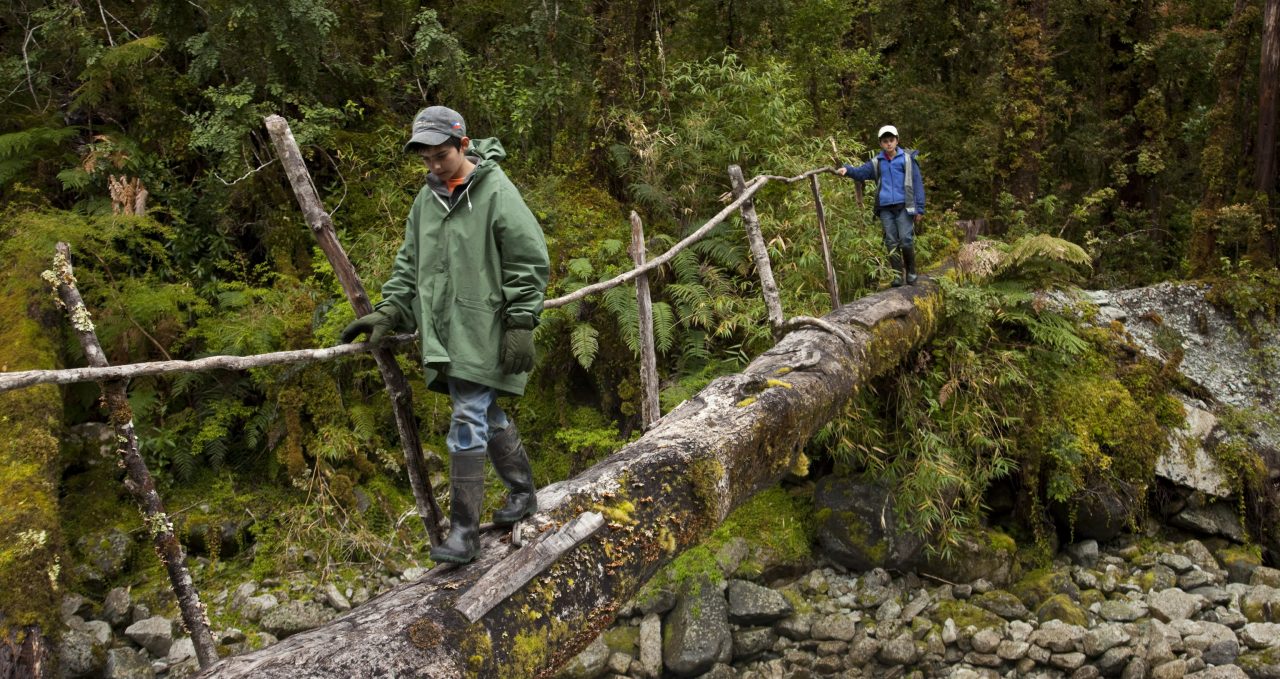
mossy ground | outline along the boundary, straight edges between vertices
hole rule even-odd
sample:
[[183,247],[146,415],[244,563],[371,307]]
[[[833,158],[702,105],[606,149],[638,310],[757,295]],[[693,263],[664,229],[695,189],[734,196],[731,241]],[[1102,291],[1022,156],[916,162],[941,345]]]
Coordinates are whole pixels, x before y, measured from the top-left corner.
[[805,490],[774,487],[760,492],[745,504],[731,512],[724,522],[702,543],[687,550],[652,577],[637,596],[638,601],[664,590],[679,590],[692,582],[723,582],[725,574],[717,555],[730,541],[739,538],[745,541],[747,555],[731,576],[751,578],[760,575],[766,564],[803,562],[811,556],[816,524],[813,520],[812,499]]

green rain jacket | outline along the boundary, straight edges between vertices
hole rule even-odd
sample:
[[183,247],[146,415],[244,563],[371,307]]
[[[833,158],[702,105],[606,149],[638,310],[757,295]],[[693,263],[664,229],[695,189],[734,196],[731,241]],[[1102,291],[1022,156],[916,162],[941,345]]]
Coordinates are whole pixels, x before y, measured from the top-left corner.
[[497,163],[507,156],[497,138],[473,140],[467,152],[477,167],[452,195],[433,174],[417,196],[407,219],[405,240],[397,254],[391,276],[381,289],[383,298],[375,308],[395,307],[401,329],[420,331],[422,356],[430,389],[447,393],[446,375],[495,388],[501,395],[523,395],[529,373],[503,374],[499,357],[501,341],[506,327],[534,329],[542,311],[550,263],[543,232],[518,191]]

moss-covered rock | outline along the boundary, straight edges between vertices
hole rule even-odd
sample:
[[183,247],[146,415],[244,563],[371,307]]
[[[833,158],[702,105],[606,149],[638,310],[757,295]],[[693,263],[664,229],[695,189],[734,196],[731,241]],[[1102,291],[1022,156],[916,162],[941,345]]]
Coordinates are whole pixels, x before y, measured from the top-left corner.
[[995,529],[983,528],[974,530],[958,531],[954,534],[956,541],[951,548],[949,558],[945,558],[939,553],[929,555],[920,570],[925,573],[935,575],[950,582],[969,583],[982,577],[998,587],[1004,587],[1010,582],[1014,574],[1017,545],[1014,539],[1003,532]]
[[1253,571],[1262,565],[1262,560],[1258,549],[1240,546],[1232,545],[1218,551],[1216,555],[1222,567],[1226,569],[1229,582],[1236,583],[1248,584]]
[[880,484],[866,482],[854,477],[831,475],[819,480],[815,492],[815,507],[818,519],[817,540],[827,557],[852,570],[864,571],[876,568],[911,570],[919,566],[923,559],[925,540],[904,526],[897,515],[889,489]]
[[1088,622],[1088,616],[1084,609],[1065,594],[1056,594],[1043,602],[1036,610],[1037,619],[1042,623],[1052,620],[1058,620],[1068,624],[1087,628]]
[[948,619],[952,619],[959,630],[971,626],[979,629],[985,629],[989,628],[1002,629],[1005,624],[1004,619],[993,613],[970,603],[956,600],[945,600],[937,603],[933,608],[929,616],[936,624],[941,625]]
[[1011,591],[1026,604],[1030,610],[1036,610],[1048,599],[1058,594],[1065,594],[1070,600],[1079,600],[1079,589],[1066,572],[1056,570],[1048,568],[1042,568],[1029,573],[1011,587]]

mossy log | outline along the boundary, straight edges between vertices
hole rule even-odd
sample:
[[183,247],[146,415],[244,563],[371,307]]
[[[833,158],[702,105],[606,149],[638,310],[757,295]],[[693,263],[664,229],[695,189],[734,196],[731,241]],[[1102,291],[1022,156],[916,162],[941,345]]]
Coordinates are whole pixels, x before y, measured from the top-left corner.
[[759,491],[776,483],[794,463],[805,444],[870,379],[893,369],[933,332],[941,300],[937,286],[923,278],[920,285],[878,293],[837,309],[823,318],[853,338],[852,344],[818,327],[792,331],[738,374],[719,378],[657,422],[644,436],[578,476],[543,489],[539,494],[540,516],[558,526],[586,511],[600,512],[610,523],[472,624],[454,608],[461,596],[510,552],[494,532],[485,537],[481,557],[469,566],[436,568],[416,582],[405,583],[320,628],[292,636],[271,647],[222,661],[203,672],[203,677],[314,677],[389,676],[440,677],[546,677],[586,647],[614,618],[617,610],[661,567],[708,536],[732,510]]

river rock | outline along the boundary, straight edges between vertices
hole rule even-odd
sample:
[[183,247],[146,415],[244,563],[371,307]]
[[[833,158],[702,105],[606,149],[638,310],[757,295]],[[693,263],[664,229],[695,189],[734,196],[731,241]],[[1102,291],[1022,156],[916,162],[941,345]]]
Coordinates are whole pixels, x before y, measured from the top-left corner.
[[681,676],[695,676],[707,671],[718,662],[729,662],[732,658],[732,640],[729,625],[727,604],[717,587],[705,580],[688,588],[680,597],[674,609],[667,615],[665,632],[663,636],[663,661],[667,669]]
[[838,640],[848,642],[854,638],[857,624],[859,618],[850,614],[832,614],[818,617],[814,620],[810,632],[812,638],[818,640]]
[[557,679],[594,679],[604,671],[609,661],[610,651],[601,634],[585,649],[566,664],[556,675]]
[[1123,625],[1112,623],[1104,623],[1088,631],[1085,635],[1083,641],[1083,651],[1090,657],[1098,657],[1115,647],[1130,642],[1131,636],[1125,629]]
[[1065,653],[1077,650],[1080,646],[1086,632],[1084,628],[1057,620],[1051,620],[1046,622],[1030,636],[1030,640],[1032,644],[1046,649],[1055,653]]
[[329,581],[325,586],[323,591],[326,601],[330,607],[339,612],[344,612],[350,610],[352,606],[349,600],[338,589],[335,583]]
[[1249,578],[1249,584],[1253,586],[1263,585],[1274,588],[1280,588],[1280,569],[1278,569],[1262,566],[1260,566],[1252,571]]
[[278,638],[283,639],[296,633],[316,628],[326,623],[334,617],[330,609],[313,602],[294,600],[271,609],[262,616],[261,627]]
[[742,580],[731,580],[727,588],[727,598],[729,621],[741,625],[765,625],[788,616],[793,612],[793,608],[783,595],[772,589]]
[[1252,679],[1280,679],[1280,647],[1273,647],[1268,649],[1250,652],[1240,656],[1237,660],[1237,665]]
[[644,616],[640,623],[638,644],[639,648],[639,657],[638,661],[641,677],[650,678],[658,677],[662,669],[662,649],[661,618],[658,613],[649,613]]
[[117,587],[110,590],[104,599],[102,611],[102,619],[112,626],[117,627],[129,621],[129,616],[132,603],[130,590],[125,587]]
[[1250,622],[1267,622],[1280,623],[1280,589],[1261,585],[1249,587],[1241,597],[1239,606],[1240,610]]
[[160,616],[154,616],[131,624],[125,631],[125,635],[139,645],[146,649],[153,655],[157,657],[166,657],[173,640],[173,622],[167,618]]
[[1175,588],[1170,588],[1151,594],[1148,598],[1148,605],[1153,616],[1166,623],[1176,620],[1189,618],[1200,611],[1204,601],[1199,597]]
[[60,673],[64,677],[85,677],[98,675],[105,663],[105,644],[100,642],[88,629],[71,628],[64,632],[56,647]]
[[826,518],[820,522],[817,532],[818,543],[828,558],[851,570],[867,571],[878,567],[909,571],[922,563],[925,541],[910,530],[900,528],[893,500],[887,488],[881,485],[863,482],[852,476],[828,475],[817,482],[814,495],[815,511]]
[[244,618],[252,622],[256,622],[262,619],[265,614],[278,607],[279,603],[275,595],[267,593],[258,596],[254,596],[246,598],[240,607],[240,611]]
[[1189,623],[1179,630],[1182,634],[1184,648],[1198,650],[1204,662],[1216,665],[1225,665],[1233,663],[1240,652],[1240,644],[1235,633],[1228,627],[1218,623],[1199,621],[1183,621]]
[[115,648],[107,651],[105,668],[103,675],[106,679],[153,679],[155,673],[144,651],[131,648]]

